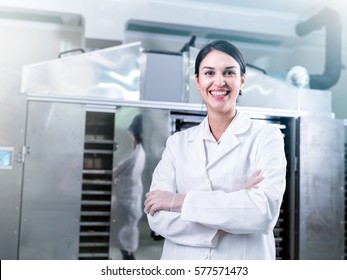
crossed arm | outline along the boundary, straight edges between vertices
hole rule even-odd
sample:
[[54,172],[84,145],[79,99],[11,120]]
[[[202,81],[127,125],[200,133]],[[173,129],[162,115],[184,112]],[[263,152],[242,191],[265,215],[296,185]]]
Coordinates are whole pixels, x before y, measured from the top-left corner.
[[[186,195],[184,194],[179,194],[167,191],[159,190],[155,190],[147,193],[146,198],[144,204],[145,205],[144,212],[152,216],[158,211],[181,212],[182,206],[184,202]],[[248,190],[255,189],[259,188],[259,183],[264,180],[261,170],[256,170],[247,180],[244,184],[242,188]]]

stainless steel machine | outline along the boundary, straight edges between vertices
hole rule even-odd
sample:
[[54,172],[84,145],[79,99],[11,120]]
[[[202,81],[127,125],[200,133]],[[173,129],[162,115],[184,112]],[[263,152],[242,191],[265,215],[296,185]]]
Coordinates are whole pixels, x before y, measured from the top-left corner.
[[[193,84],[192,66],[196,53],[194,47],[184,54],[158,53],[142,49],[140,42],[125,45],[23,67],[22,91],[27,97],[27,114],[23,152],[22,190],[18,202],[19,220],[3,220],[2,227],[17,222],[19,231],[18,259],[115,259],[117,253],[112,238],[115,220],[113,206],[115,195],[112,170],[130,151],[131,146],[126,129],[133,117],[140,112],[144,117],[144,145],[146,153],[146,165],[143,177],[144,189],[148,190],[153,170],[161,156],[167,137],[176,131],[198,124],[207,113]],[[344,237],[345,239],[344,134],[343,122],[334,118],[331,108],[331,92],[298,88],[272,78],[254,69],[249,69],[247,83],[238,108],[253,118],[278,126],[283,133],[288,164],[286,190],[280,216],[275,229],[277,259],[344,259]],[[170,67],[171,77],[176,77],[174,90],[168,94],[165,75],[160,79],[152,79],[162,72],[162,68],[168,61],[178,67]],[[0,148],[0,168],[10,168],[14,152]],[[0,236],[1,247],[14,246]],[[0,203],[7,199],[2,197]]]

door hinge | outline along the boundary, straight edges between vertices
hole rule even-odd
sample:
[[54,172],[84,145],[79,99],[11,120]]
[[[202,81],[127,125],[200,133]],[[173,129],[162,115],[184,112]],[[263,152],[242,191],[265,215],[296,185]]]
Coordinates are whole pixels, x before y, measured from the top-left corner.
[[18,157],[18,162],[20,163],[24,163],[25,161],[26,155],[29,155],[30,151],[30,146],[24,146],[23,144],[21,152],[19,152]]

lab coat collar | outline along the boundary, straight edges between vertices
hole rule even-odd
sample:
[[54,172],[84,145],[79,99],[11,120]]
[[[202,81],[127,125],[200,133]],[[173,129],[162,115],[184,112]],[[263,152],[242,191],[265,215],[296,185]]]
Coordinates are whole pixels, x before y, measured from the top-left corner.
[[251,120],[245,115],[241,113],[237,113],[237,114],[227,129],[224,133],[221,140],[220,145],[214,157],[206,167],[206,157],[204,144],[205,134],[205,127],[208,127],[208,117],[206,117],[198,127],[197,133],[193,133],[188,137],[188,141],[194,142],[194,147],[201,161],[205,164],[206,168],[208,168],[215,164],[218,160],[235,148],[240,142],[238,138],[239,135],[245,133],[249,128],[251,124]]
[[[236,136],[245,133],[249,128],[251,124],[251,119],[244,114],[239,112],[238,112],[223,135],[223,142],[225,140],[224,139],[230,137],[231,135],[235,135]],[[208,127],[208,116],[206,116],[203,121],[199,124],[197,133],[191,133],[188,138],[188,141],[194,141],[206,139],[205,134],[205,127]]]

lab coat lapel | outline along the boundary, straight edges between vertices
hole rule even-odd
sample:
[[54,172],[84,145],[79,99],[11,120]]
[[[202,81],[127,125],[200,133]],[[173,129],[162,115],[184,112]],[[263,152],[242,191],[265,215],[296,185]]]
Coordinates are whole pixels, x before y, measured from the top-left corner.
[[203,135],[203,130],[206,120],[206,118],[198,127],[198,128],[195,133],[191,134],[188,140],[192,154],[194,157],[194,163],[195,165],[200,167],[201,166],[205,171],[206,163],[207,159],[206,158]]
[[217,162],[223,157],[237,147],[240,143],[240,142],[238,138],[239,135],[244,133],[248,130],[251,125],[251,120],[246,116],[241,113],[238,113],[236,117],[225,132],[219,146],[214,157],[209,163],[207,167],[208,168],[215,164]]
[[193,162],[195,162],[197,166],[202,166],[205,170],[206,162],[206,156],[204,144],[203,139],[196,139],[196,140],[192,142],[192,149],[193,153],[192,154],[196,156],[196,161]]
[[215,155],[212,159],[207,166],[207,169],[213,165],[223,157],[230,152],[236,147],[238,146],[240,142],[239,141],[235,135],[229,135],[222,140],[217,150]]

